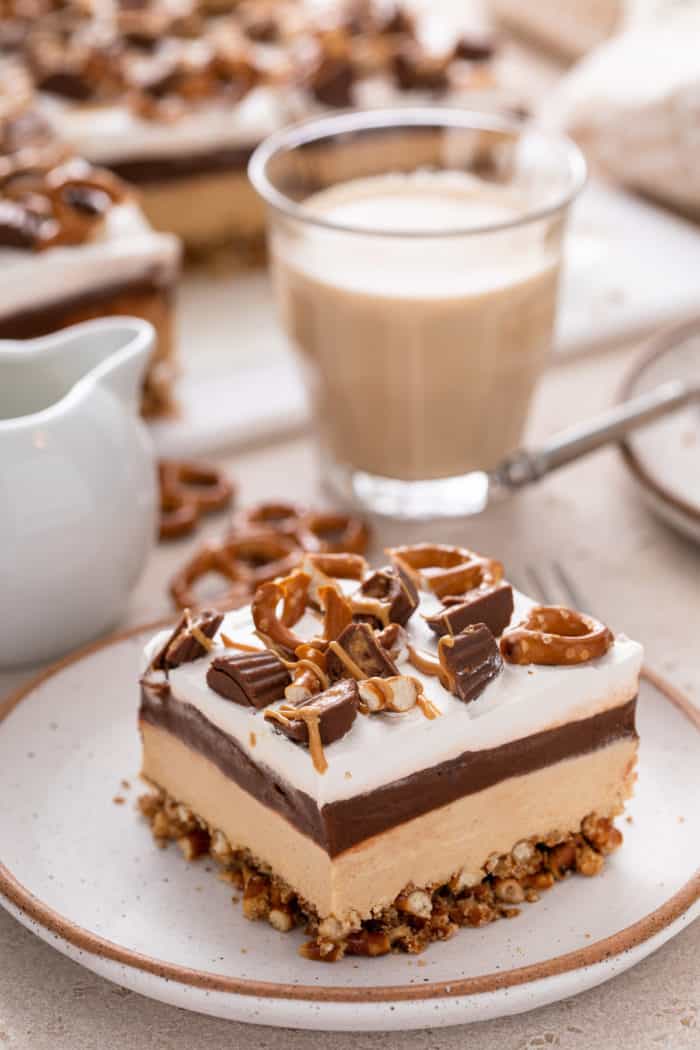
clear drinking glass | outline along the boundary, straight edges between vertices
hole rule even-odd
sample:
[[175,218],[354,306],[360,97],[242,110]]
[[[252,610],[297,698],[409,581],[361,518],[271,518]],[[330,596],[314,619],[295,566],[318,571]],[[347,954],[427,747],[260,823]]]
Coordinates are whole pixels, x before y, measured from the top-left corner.
[[259,147],[250,161],[250,178],[267,206],[270,255],[275,291],[283,322],[300,361],[311,398],[324,481],[342,497],[375,512],[407,518],[459,515],[473,510],[487,472],[519,444],[531,397],[552,343],[564,227],[569,206],[585,180],[585,162],[574,143],[507,119],[446,107],[344,113],[307,121],[273,135]]

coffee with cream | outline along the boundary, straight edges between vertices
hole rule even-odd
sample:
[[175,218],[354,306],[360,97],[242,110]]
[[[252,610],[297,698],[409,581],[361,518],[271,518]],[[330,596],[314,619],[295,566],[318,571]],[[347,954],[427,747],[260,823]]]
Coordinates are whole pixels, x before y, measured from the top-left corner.
[[512,191],[459,172],[423,172],[410,175],[389,174],[353,180],[320,192],[305,202],[304,209],[317,223],[278,222],[272,232],[273,271],[285,324],[306,368],[322,445],[336,462],[355,471],[407,481],[445,478],[492,467],[519,443],[532,392],[550,346],[556,303],[559,251],[540,225],[524,224],[495,229],[526,213],[529,204]]

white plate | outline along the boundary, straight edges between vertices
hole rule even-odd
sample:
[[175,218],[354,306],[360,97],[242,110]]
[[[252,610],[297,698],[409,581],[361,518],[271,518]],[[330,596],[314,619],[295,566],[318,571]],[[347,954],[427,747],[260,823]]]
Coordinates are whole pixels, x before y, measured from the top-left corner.
[[[179,297],[180,352],[182,371],[177,390],[180,416],[153,424],[152,431],[160,456],[188,457],[277,437],[306,425],[309,415],[302,386],[275,313],[268,276],[262,272],[231,274],[191,273],[184,276]],[[700,270],[700,232],[692,225],[634,197],[592,179],[575,206],[568,238],[555,350],[563,355],[605,347],[649,333],[662,324],[685,319],[698,308],[696,273]],[[664,280],[659,280],[658,258],[663,257]]]
[[[57,666],[5,704],[0,733],[0,796],[3,808],[0,902],[35,934],[89,969],[138,992],[178,1006],[233,1019],[273,1025],[342,1030],[406,1029],[464,1023],[527,1010],[585,990],[632,966],[686,926],[700,912],[700,765],[697,760],[700,715],[656,678],[644,680],[640,701],[641,764],[638,793],[630,808],[632,824],[622,823],[627,842],[596,880],[575,878],[551,891],[514,920],[475,930],[463,930],[449,942],[432,945],[422,957],[392,956],[369,960],[347,959],[333,967],[310,963],[296,955],[302,933],[280,934],[264,924],[250,924],[230,902],[231,888],[217,879],[207,863],[187,864],[175,848],[159,851],[133,806],[139,762],[136,680],[143,630],[93,647]],[[115,805],[114,796],[128,796],[128,804]],[[122,777],[132,782],[130,792],[121,787]]]
[[[669,524],[696,542],[700,542],[700,401],[664,418],[631,436],[622,446],[625,460],[648,506]],[[684,379],[700,385],[700,319],[669,329],[654,340],[645,356],[634,364],[623,386],[622,397],[626,399],[649,390],[670,379]]]

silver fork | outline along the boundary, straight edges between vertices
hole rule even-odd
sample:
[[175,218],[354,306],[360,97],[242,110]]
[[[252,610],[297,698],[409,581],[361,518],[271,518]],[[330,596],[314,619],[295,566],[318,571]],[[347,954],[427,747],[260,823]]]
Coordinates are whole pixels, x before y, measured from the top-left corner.
[[595,615],[590,603],[570,574],[559,561],[554,560],[550,563],[527,564],[523,570],[522,588],[517,581],[515,587],[547,605],[564,604],[579,611]]

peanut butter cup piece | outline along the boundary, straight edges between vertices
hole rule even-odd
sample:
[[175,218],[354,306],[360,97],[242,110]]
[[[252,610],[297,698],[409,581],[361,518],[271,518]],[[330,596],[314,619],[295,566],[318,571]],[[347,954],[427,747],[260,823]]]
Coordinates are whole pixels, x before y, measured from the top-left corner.
[[184,663],[191,662],[204,656],[208,650],[206,643],[214,637],[223,619],[223,614],[203,610],[196,613],[185,610],[173,631],[153,660],[151,665],[152,669],[166,671],[177,667]]
[[427,624],[438,636],[457,635],[467,627],[479,623],[484,623],[495,637],[500,636],[510,623],[514,608],[512,588],[509,584],[503,583],[476,589],[461,596],[444,600],[444,607],[440,612],[425,618]]
[[354,680],[343,679],[322,692],[305,700],[282,705],[277,709],[266,712],[265,718],[274,723],[276,729],[293,741],[308,746],[310,741],[309,722],[317,720],[321,744],[326,746],[343,737],[351,728],[357,715],[359,703],[358,689]]
[[334,108],[345,108],[353,105],[353,98],[352,89],[355,82],[355,73],[352,63],[346,58],[340,57],[326,56],[322,60],[312,76],[310,84],[312,93],[319,102]]
[[457,635],[446,635],[439,640],[438,647],[439,660],[446,674],[451,692],[459,699],[466,703],[475,700],[492,680],[496,678],[503,668],[503,662],[494,635],[484,623],[471,625]]
[[417,590],[412,580],[395,567],[387,566],[372,573],[362,584],[359,590],[352,598],[356,621],[367,622],[374,626],[385,627],[392,623],[404,626],[418,606],[419,599]]
[[398,669],[386,650],[380,644],[372,628],[367,623],[351,623],[341,633],[336,641],[331,642],[327,650],[326,665],[327,673],[332,681],[344,678],[387,677],[398,675]]
[[261,709],[274,702],[283,698],[286,686],[291,682],[291,676],[279,657],[271,650],[260,652],[229,653],[213,658],[207,673],[207,684],[221,696],[241,705]]

